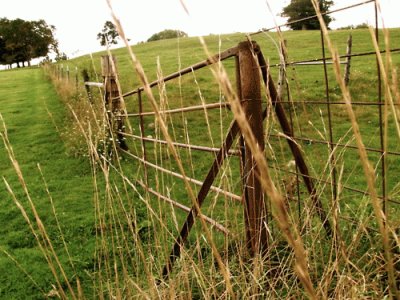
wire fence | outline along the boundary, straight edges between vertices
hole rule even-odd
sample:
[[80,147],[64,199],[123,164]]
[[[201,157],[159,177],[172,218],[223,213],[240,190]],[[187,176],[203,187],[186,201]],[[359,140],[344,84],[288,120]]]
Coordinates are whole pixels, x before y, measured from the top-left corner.
[[[234,77],[235,86],[243,108],[247,110],[250,100],[242,95],[245,84],[240,59],[241,44],[167,76],[159,72],[159,79],[148,84],[159,99],[157,112],[148,103],[149,96],[144,85],[120,95],[117,89],[114,75],[105,75],[106,104],[111,106],[108,110],[113,111],[119,122],[114,128],[125,157],[133,160],[137,169],[137,184],[154,197],[187,212],[170,256],[170,263],[163,272],[167,275],[187,238],[197,216],[196,207],[189,201],[178,201],[172,197],[186,197],[184,184],[176,183],[178,179],[198,187],[196,201],[201,207],[207,198],[210,202],[205,210],[212,216],[201,215],[207,222],[227,236],[230,232],[228,215],[215,213],[218,199],[223,199],[220,208],[233,201],[232,206],[245,207],[244,216],[249,248],[254,251],[258,246],[253,244],[254,239],[263,241],[258,221],[267,222],[271,233],[274,227],[268,202],[251,216],[250,211],[265,197],[254,191],[261,188],[257,180],[257,165],[252,162],[239,128],[231,111],[231,104],[227,102],[217,84],[208,90],[217,91],[217,95],[205,94],[198,83],[195,73],[204,69],[226,67],[229,75]],[[331,233],[332,212],[336,206],[341,208],[338,218],[344,227],[358,224],[359,208],[365,206],[363,198],[369,196],[350,124],[345,114],[345,105],[329,64],[334,59],[326,53],[324,35],[320,34],[321,58],[303,57],[293,60],[288,59],[298,45],[282,44],[278,61],[265,61],[262,49],[257,44],[246,42],[259,69],[262,97],[251,99],[260,106],[248,114],[249,122],[259,115],[262,121],[255,130],[255,135],[261,135],[268,163],[279,188],[286,198],[289,210],[295,214],[300,228],[307,228],[303,216],[307,203],[311,202],[312,210],[329,237]],[[375,167],[379,197],[388,220],[398,217],[400,188],[397,175],[400,170],[400,151],[398,143],[391,137],[396,135],[396,121],[390,117],[389,106],[381,69],[378,63],[371,65],[377,55],[389,55],[398,61],[399,47],[376,51],[369,50],[341,55],[340,59],[351,59],[352,69],[349,84],[352,102],[370,161]],[[374,0],[370,0],[325,13],[330,14],[373,3],[376,22],[375,38],[379,39],[377,8]],[[185,167],[185,174],[181,173],[171,154],[171,147],[178,149],[178,154]],[[195,94],[185,95],[185,75],[196,87]],[[291,25],[288,23],[250,34],[251,38],[262,37],[266,32]],[[170,133],[172,140],[167,139],[161,132],[160,118]],[[117,103],[123,97],[127,111],[109,103]],[[134,130],[130,131],[125,129],[123,122],[129,123]],[[400,98],[393,102],[395,116]],[[374,224],[367,224],[369,230],[376,230]],[[171,94],[179,99],[171,101]],[[373,79],[365,82],[364,77]],[[301,21],[317,17],[311,16]],[[345,65],[350,69],[350,61]],[[257,237],[250,236],[255,232]]]

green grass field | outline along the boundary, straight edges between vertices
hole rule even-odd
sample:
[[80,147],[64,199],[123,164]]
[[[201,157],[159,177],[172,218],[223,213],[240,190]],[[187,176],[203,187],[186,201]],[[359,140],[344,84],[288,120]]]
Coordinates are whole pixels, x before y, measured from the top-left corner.
[[[303,101],[326,101],[323,67],[319,66],[290,66],[287,71],[290,93],[293,102],[291,110],[286,104],[288,116],[292,113],[296,136],[312,140],[329,140],[327,106],[319,104],[304,104]],[[159,62],[162,74],[166,75],[205,59],[204,51],[197,37],[178,40],[167,40],[134,46],[133,51],[140,61],[150,82],[157,79],[157,59]],[[209,69],[205,68],[194,74],[190,74],[166,84],[162,93],[155,87],[153,91],[160,107],[175,108],[214,102],[223,101],[217,82],[213,79]],[[217,146],[221,144],[232,117],[230,112],[209,111],[208,122],[212,125],[210,131],[204,114],[196,112],[166,118],[172,135],[179,142],[190,142],[196,145]],[[378,102],[376,62],[374,56],[352,58],[350,89],[353,102]],[[322,58],[320,31],[297,32],[283,32],[283,38],[287,40],[288,61],[292,61]],[[354,106],[365,145],[371,148],[380,149],[379,122],[378,106]],[[353,38],[352,54],[374,51],[369,30],[343,30],[330,32],[330,38],[343,56],[346,51],[347,38],[351,32]],[[343,181],[348,186],[364,191],[366,183],[364,177],[353,174],[363,174],[356,150],[344,150],[338,147],[338,165],[344,165]],[[355,145],[346,112],[343,105],[333,105],[331,109],[332,113],[333,141],[343,144]],[[112,52],[117,57],[119,77],[123,93],[132,90],[140,86],[129,59],[126,49],[117,49]],[[303,150],[314,175],[323,173],[329,153],[326,145],[304,143]],[[188,173],[201,180],[208,170],[210,155],[192,151],[193,160],[186,151],[182,151]],[[278,45],[279,39],[276,33],[268,33],[251,37],[259,43],[266,59],[273,65],[279,63]],[[292,159],[284,140],[272,137],[267,141],[271,146],[267,157],[273,157],[278,167],[283,167]],[[244,39],[242,33],[220,37],[212,36],[204,38],[211,53],[217,53],[235,45]],[[87,56],[70,61],[71,66],[78,65],[80,69],[85,67],[93,73],[101,74],[99,56],[106,53],[94,54],[92,62]],[[387,176],[387,191],[395,197],[397,193],[397,180],[398,164],[389,162]],[[341,92],[336,82],[332,66],[328,64],[329,92],[330,100],[336,102],[343,101]],[[390,118],[388,128],[389,137],[388,142],[388,151],[399,152],[395,126]],[[230,59],[223,64],[234,86],[235,85],[234,60]],[[128,112],[138,112],[137,96],[125,99]],[[391,48],[396,48],[396,41],[400,41],[400,31],[394,28],[390,33]],[[186,198],[181,186],[174,179],[170,184],[176,186],[176,199]],[[275,119],[265,131],[275,135],[281,130]],[[380,154],[371,152],[371,162],[379,169]],[[146,126],[145,136],[160,136],[160,132]],[[132,118],[132,127],[135,134],[139,134],[138,118]],[[400,62],[398,53],[393,53],[392,57],[395,68]],[[145,124],[155,123],[154,117],[145,117]],[[151,110],[149,103],[144,95],[145,111]],[[278,68],[271,68],[276,83]],[[382,31],[379,36],[381,49],[384,48]],[[148,143],[149,153],[154,153],[153,145]],[[356,196],[344,191],[344,198]],[[237,187],[238,181],[233,180],[229,185]],[[238,178],[238,171],[233,171],[233,178]],[[393,155],[389,160],[397,161]],[[140,145],[136,144],[135,149],[140,149]],[[327,49],[326,57],[331,57]],[[286,174],[277,174],[280,178]],[[94,64],[95,70],[90,66]],[[326,174],[325,180],[330,176]]]
[[[155,284],[186,214],[150,195],[135,180],[145,181],[143,165],[125,155],[110,158],[110,168],[99,155],[104,155],[104,134],[101,95],[93,88],[94,103],[90,106],[82,86],[75,90],[74,71],[70,75],[70,81],[53,79],[54,87],[41,68],[0,72],[0,111],[5,121],[9,139],[22,170],[30,194],[69,279],[63,279],[58,268],[56,272],[61,279],[58,285],[24,218],[3,183],[0,192],[3,205],[0,209],[0,251],[0,296],[6,299],[41,298],[53,290],[66,290],[66,297],[77,298],[195,298],[224,297],[226,283],[216,265],[216,257],[199,223],[192,233],[173,274],[173,279],[160,286]],[[335,152],[340,194],[336,203],[332,199],[331,179],[328,146],[324,144],[299,142],[312,175],[321,179],[315,185],[331,220],[339,222],[337,228],[339,245],[327,240],[319,221],[313,214],[309,198],[301,182],[290,203],[290,219],[296,226],[307,228],[302,237],[308,253],[310,277],[320,297],[382,297],[388,294],[386,273],[382,266],[381,242],[369,197],[347,190],[343,186],[366,191],[367,187],[357,150],[338,147]],[[211,192],[201,211],[232,231],[228,238],[216,231],[212,232],[213,241],[230,269],[233,289],[238,297],[249,297],[259,292],[263,297],[284,298],[304,298],[305,293],[292,268],[294,258],[275,222],[270,220],[271,250],[267,273],[262,273],[262,263],[249,263],[245,247],[243,208],[241,203]],[[292,66],[286,69],[292,103],[284,106],[294,123],[295,136],[310,140],[329,140],[326,105],[304,103],[304,101],[325,101],[325,88],[322,66]],[[166,75],[205,59],[204,49],[196,37],[139,44],[132,47],[150,81],[157,80],[157,72]],[[230,110],[214,110],[172,115],[164,118],[171,136],[177,142],[216,147],[221,145],[233,116]],[[225,101],[223,93],[208,67],[195,73],[170,82],[161,88],[152,88],[160,109],[165,109]],[[286,183],[294,178],[288,171],[287,164],[293,159],[284,138],[273,137],[282,131],[272,114],[264,124],[267,147],[266,155],[273,179],[281,194],[288,194]],[[378,100],[375,56],[353,58],[349,88],[354,102],[374,102]],[[283,32],[286,41],[289,61],[318,58],[322,57],[319,31]],[[190,207],[191,201],[182,181],[159,171],[148,168],[148,180],[151,188]],[[371,148],[380,148],[378,106],[354,106],[364,144]],[[187,175],[201,181],[205,178],[213,159],[213,154],[182,149],[178,153]],[[0,144],[0,173],[11,186],[17,199],[27,209],[29,217],[34,220],[28,201],[4,146]],[[332,125],[334,142],[356,145],[344,105],[332,105]],[[119,80],[123,93],[141,86],[125,48],[111,51],[117,58]],[[231,157],[223,166],[215,185],[237,194],[241,192],[240,166],[237,157]],[[164,168],[177,172],[179,166],[165,146],[147,143],[147,160]],[[105,52],[93,54],[93,61],[87,56],[64,62],[71,69],[88,70],[92,81],[101,81],[100,58]],[[388,155],[386,172],[388,197],[398,202],[400,156]],[[260,45],[264,55],[271,65],[279,63],[278,38],[275,32],[253,37]],[[210,52],[216,54],[245,40],[243,33],[223,36],[207,36],[205,40]],[[353,30],[353,53],[374,51],[369,30]],[[400,152],[393,115],[389,111],[387,131],[387,150],[393,152]],[[329,94],[331,101],[342,101],[343,96],[334,78],[332,67],[328,66]],[[155,117],[145,117],[145,136],[164,139]],[[331,38],[341,54],[345,54],[346,42],[350,31],[331,31]],[[368,157],[376,170],[378,194],[382,194],[380,154],[370,152]],[[398,230],[399,204],[387,203],[388,221],[394,230]],[[126,138],[132,154],[142,157],[141,143],[137,140]],[[231,82],[235,86],[235,68],[234,59],[223,63]],[[138,113],[137,96],[125,99],[128,112]],[[391,29],[390,34],[392,49],[400,42],[400,29]],[[133,134],[140,135],[138,119],[130,118],[129,123]],[[393,69],[400,68],[400,53],[392,53]],[[144,111],[151,111],[148,98],[144,95]],[[49,190],[48,194],[37,165],[41,167]],[[278,70],[272,67],[271,72],[276,83]],[[50,196],[62,231],[58,229]],[[80,122],[73,119],[71,107]],[[393,93],[399,86],[394,79]],[[49,253],[49,245],[45,243],[45,253]],[[335,219],[338,213],[346,219]],[[383,33],[379,38],[383,49]],[[195,193],[200,188],[192,184]],[[65,251],[64,240],[71,257]],[[71,284],[73,292],[68,288],[67,281]]]
[[[45,225],[68,275],[77,274],[86,278],[85,269],[91,269],[95,242],[94,238],[95,222],[93,211],[92,181],[90,165],[86,159],[68,154],[63,137],[64,126],[68,126],[66,115],[67,108],[60,101],[55,89],[45,76],[42,69],[31,69],[0,72],[0,91],[1,114],[5,122],[9,139],[20,167],[31,198],[35,204],[39,215]],[[2,202],[0,213],[1,234],[0,239],[1,250],[0,263],[0,299],[41,299],[52,290],[55,283],[54,278],[26,222],[3,183],[0,189],[0,198]],[[24,192],[2,141],[0,148],[0,174],[10,185],[16,198],[26,209],[31,220],[35,223]],[[38,168],[39,164],[51,195],[62,232],[58,230],[50,200]],[[63,236],[68,246],[76,272],[72,268],[63,246],[61,236]],[[24,272],[30,275],[37,285],[32,282]],[[5,128],[1,124],[1,133],[4,134]]]

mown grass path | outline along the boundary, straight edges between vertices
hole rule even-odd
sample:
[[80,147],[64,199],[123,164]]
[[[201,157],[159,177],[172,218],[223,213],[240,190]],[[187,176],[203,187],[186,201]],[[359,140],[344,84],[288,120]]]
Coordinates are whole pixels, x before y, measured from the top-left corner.
[[[85,270],[92,269],[90,263],[93,259],[94,239],[94,217],[92,211],[92,182],[90,164],[84,159],[68,154],[60,134],[57,128],[63,129],[66,123],[66,108],[59,99],[51,82],[47,80],[41,69],[25,69],[0,72],[0,112],[4,119],[11,144],[21,168],[31,196],[54,244],[57,252],[67,270],[68,276],[73,277],[76,269],[80,278],[85,277]],[[17,198],[27,209],[31,217],[26,197],[11,164],[4,145],[1,140],[0,148],[0,299],[43,299],[56,283],[27,224],[6,189],[3,178],[9,182]],[[62,227],[62,231],[72,257],[74,268],[68,261],[67,255],[63,248],[61,234],[57,228],[49,197],[36,164],[40,164],[54,202],[56,211]],[[5,254],[5,250],[18,262],[19,266]],[[31,281],[21,268],[31,276],[37,285]],[[0,131],[4,132],[3,125],[0,125]]]

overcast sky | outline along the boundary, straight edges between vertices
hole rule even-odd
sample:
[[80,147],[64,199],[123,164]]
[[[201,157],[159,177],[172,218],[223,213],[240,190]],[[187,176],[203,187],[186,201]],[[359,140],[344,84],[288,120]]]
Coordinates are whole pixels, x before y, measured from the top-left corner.
[[[238,32],[253,32],[263,28],[268,28],[274,26],[274,19],[279,25],[286,21],[278,16],[284,6],[288,4],[291,0],[143,0],[139,1],[131,0],[112,0],[116,14],[120,19],[128,38],[134,43],[147,40],[151,35],[164,29],[180,29],[192,36]],[[5,17],[10,19],[19,18],[27,20],[33,20],[44,19],[47,23],[57,26],[56,37],[59,41],[61,51],[66,52],[68,56],[75,56],[102,50],[96,37],[97,33],[100,32],[106,20],[111,20],[110,12],[105,0],[1,0],[0,17]],[[361,7],[334,14],[335,21],[330,24],[332,28],[359,24],[365,22],[374,25],[374,4],[370,3]],[[385,27],[400,27],[400,0],[380,0]],[[334,9],[366,1],[364,0],[335,0]],[[184,10],[181,1],[186,5],[189,15]],[[266,4],[270,4],[271,12]]]

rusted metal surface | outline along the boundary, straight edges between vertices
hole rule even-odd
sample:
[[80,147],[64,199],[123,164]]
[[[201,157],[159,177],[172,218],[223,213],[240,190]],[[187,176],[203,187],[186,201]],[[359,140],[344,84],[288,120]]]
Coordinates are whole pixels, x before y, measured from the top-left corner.
[[[245,207],[246,232],[249,247],[254,253],[258,250],[257,244],[250,240],[263,234],[256,231],[262,226],[255,225],[260,216],[267,215],[267,209],[262,205],[265,210],[261,213],[255,210],[257,199],[263,199],[262,190],[257,178],[257,167],[244,138],[240,136],[240,147],[241,151],[229,149],[240,130],[238,125],[234,121],[225,141],[221,148],[216,148],[173,142],[173,146],[194,150],[216,153],[215,160],[203,182],[192,178],[185,178],[190,182],[201,187],[196,199],[198,206],[202,205],[211,190],[233,199],[242,200]],[[334,153],[334,147],[358,148],[356,146],[338,143],[333,138],[333,130],[331,116],[331,105],[341,105],[346,103],[342,101],[331,101],[329,94],[329,87],[327,75],[327,64],[331,63],[332,58],[326,57],[322,35],[321,40],[323,53],[322,58],[280,63],[274,66],[290,65],[315,64],[324,66],[326,101],[300,101],[301,104],[323,104],[327,106],[329,133],[329,141],[323,140],[316,140],[294,136],[293,123],[289,121],[282,103],[293,103],[293,101],[282,101],[267,70],[267,66],[261,52],[256,49],[258,61],[267,91],[272,100],[273,107],[282,130],[282,135],[268,135],[272,137],[282,137],[286,139],[295,161],[298,172],[283,171],[292,174],[300,174],[311,197],[312,202],[328,236],[332,236],[332,230],[330,221],[315,188],[317,182],[323,182],[332,186],[333,198],[336,198],[338,184],[336,179],[335,162],[333,155],[331,158],[332,180],[327,180],[311,176],[300,148],[296,141],[304,141],[329,145],[330,153]],[[260,78],[248,76],[247,71],[241,70],[240,56],[241,46],[239,45],[213,56],[208,59],[171,74],[161,79],[149,83],[149,87],[157,86],[162,82],[166,82],[230,57],[234,57],[238,63],[237,74],[237,82],[238,94],[244,109],[247,113],[250,125],[255,126],[254,132],[259,139],[260,146],[263,141],[263,129],[255,125],[262,124],[267,114],[266,109],[262,114],[260,108],[262,103],[258,88],[254,88],[255,82],[260,82]],[[212,185],[224,160],[229,155],[238,155],[241,159],[243,189],[242,197],[221,189]],[[180,255],[181,250],[197,217],[194,207],[188,208],[150,188],[148,182],[139,184],[145,188],[148,192],[173,205],[189,212],[184,224],[170,254],[168,263],[163,270],[164,278],[168,277],[175,261]],[[139,112],[124,115],[124,117],[140,117],[140,135],[120,133],[133,138],[139,139],[142,145],[142,158],[126,151],[125,153],[143,164],[146,170],[152,168],[175,177],[183,179],[183,175],[166,169],[147,161],[145,146],[147,142],[162,144],[168,144],[163,140],[144,137],[144,116],[155,116],[154,112],[143,112],[143,107],[141,102]],[[161,114],[170,114],[181,113],[228,107],[228,103],[213,103],[209,104],[163,110]],[[378,101],[374,102],[363,101],[353,102],[352,105],[363,105],[378,106],[382,116],[382,108],[385,104],[382,100],[382,91],[378,90]],[[385,189],[385,155],[382,164],[382,173],[384,190],[381,198],[388,202],[400,204],[398,200],[388,199]],[[380,149],[367,147],[366,151],[384,154],[400,155],[400,152],[385,151],[383,144]],[[325,13],[329,14],[374,2],[376,0],[369,0]],[[348,58],[376,55],[375,51],[343,55],[339,58]],[[341,188],[368,196],[367,192],[348,186],[341,185]],[[140,94],[144,91],[144,86],[124,94],[123,97]],[[390,49],[391,53],[400,52],[400,48]],[[317,17],[316,15],[300,20],[301,21]],[[300,193],[298,188],[298,200],[300,209]],[[241,78],[249,82],[243,84]],[[290,25],[290,22],[277,27]],[[250,88],[243,88],[247,83]],[[381,53],[387,53],[384,49]],[[248,89],[250,95],[246,95]],[[339,215],[337,219],[343,219]],[[246,76],[241,76],[244,72]]]
[[[266,252],[268,247],[267,216],[267,208],[266,201],[258,174],[260,173],[256,162],[249,146],[244,138],[244,150],[243,173],[242,173],[244,185],[244,213],[246,229],[247,242],[247,246],[252,256],[262,252]],[[239,76],[240,88],[238,88],[238,94],[250,128],[255,138],[259,150],[264,151],[263,119],[261,101],[261,81],[259,69],[257,61],[253,54],[256,45],[247,41],[239,44],[237,58],[237,75]]]
[[[232,145],[235,139],[239,132],[239,127],[236,121],[233,121],[224,143],[221,148],[216,157],[211,167],[197,196],[196,200],[199,208],[201,207],[212,186],[212,184],[217,176],[220,169],[224,160],[227,156],[228,152]],[[163,270],[162,274],[164,279],[168,278],[170,272],[176,259],[180,256],[181,249],[186,241],[189,233],[194,223],[195,219],[197,215],[195,207],[193,205],[178,236],[169,257],[169,260]]]
[[[229,103],[225,103],[219,102],[217,103],[213,103],[209,104],[192,106],[179,108],[175,109],[165,110],[160,111],[160,114],[171,114],[189,112],[198,111],[206,109],[226,108],[230,106]],[[124,115],[127,117],[149,116],[153,116],[157,114],[154,112],[145,112],[139,113],[141,112],[137,113],[131,113]]]
[[330,222],[324,209],[322,203],[317,194],[313,182],[310,178],[308,168],[298,145],[293,140],[293,131],[288,121],[283,107],[278,96],[275,86],[270,74],[267,74],[267,65],[261,50],[257,54],[264,82],[269,92],[274,109],[283,132],[288,137],[287,142],[290,148],[296,163],[302,176],[304,183],[309,193],[318,215],[323,225],[328,236],[332,236],[332,228]]
[[[148,187],[148,184],[143,183],[142,181],[138,180],[137,183],[148,192],[153,195],[162,200],[186,212],[190,212],[190,208],[170,198],[165,196],[158,192]],[[204,218],[203,219],[208,223],[213,226],[212,227],[221,232],[225,235],[229,235],[230,233],[228,229],[219,223],[215,220],[202,214],[198,217]]]
[[[214,153],[220,152],[220,148],[201,146],[197,145],[180,143],[176,142],[172,142],[173,145],[177,147],[207,152]],[[164,140],[162,140],[151,138],[138,136],[133,134],[123,133],[121,133],[125,136],[131,137],[135,139],[144,140],[142,141],[156,143],[165,145],[169,144]],[[228,151],[228,155],[233,156],[239,156],[240,154],[240,150],[231,149]]]

